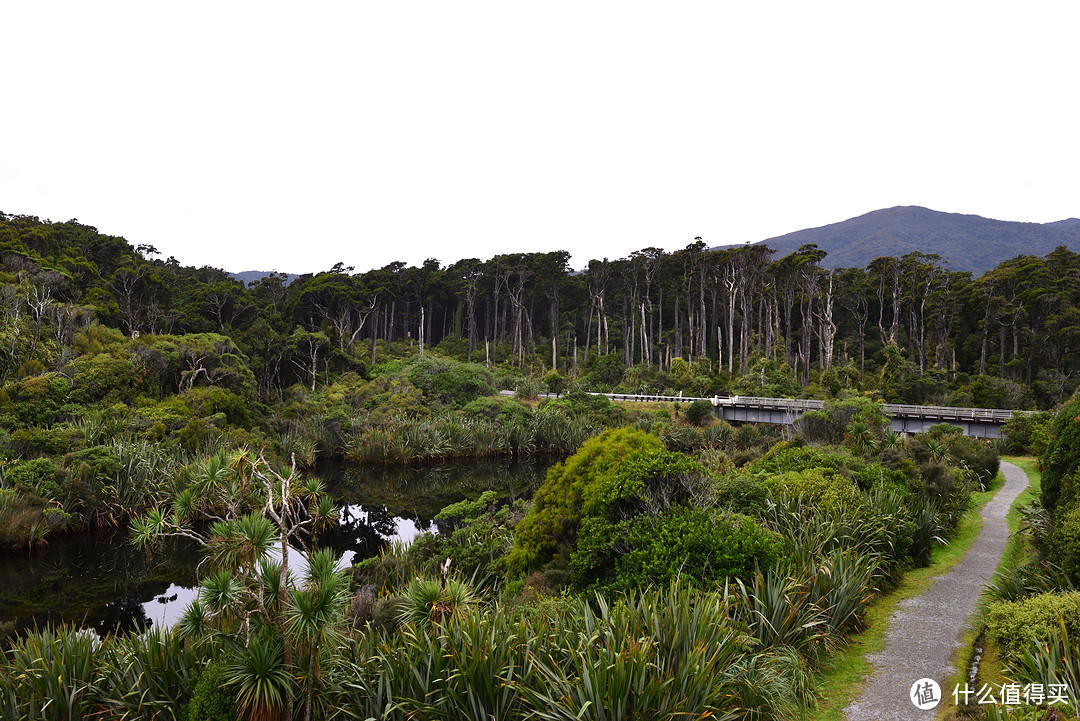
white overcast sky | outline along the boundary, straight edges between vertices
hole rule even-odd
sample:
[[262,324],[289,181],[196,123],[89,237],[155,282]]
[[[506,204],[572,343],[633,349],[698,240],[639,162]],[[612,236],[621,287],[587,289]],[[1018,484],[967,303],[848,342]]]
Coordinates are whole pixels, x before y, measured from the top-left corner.
[[755,241],[901,204],[1038,223],[1080,215],[1080,2],[586,2],[229,2],[60,2],[13,0],[0,7],[0,210],[60,221],[73,218],[196,266],[302,272],[325,270],[339,260],[362,271],[398,260],[488,258],[499,253],[568,250],[578,268],[594,257],[618,258],[650,245],[674,251],[701,235],[710,245]]

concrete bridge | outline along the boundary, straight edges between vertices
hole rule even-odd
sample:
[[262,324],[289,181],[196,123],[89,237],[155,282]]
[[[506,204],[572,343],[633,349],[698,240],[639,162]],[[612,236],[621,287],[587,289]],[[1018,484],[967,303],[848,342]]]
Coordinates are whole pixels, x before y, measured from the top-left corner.
[[[636,402],[690,402],[701,400],[711,403],[720,417],[727,421],[778,424],[791,424],[806,411],[821,410],[825,402],[818,400],[774,398],[739,396],[703,398],[671,396],[622,394],[605,394],[609,399]],[[946,423],[960,427],[965,435],[986,438],[999,438],[1001,425],[1013,417],[1028,412],[996,409],[963,408],[893,404],[884,404],[884,411],[891,420],[891,429],[900,432],[913,433],[924,432],[936,423]]]

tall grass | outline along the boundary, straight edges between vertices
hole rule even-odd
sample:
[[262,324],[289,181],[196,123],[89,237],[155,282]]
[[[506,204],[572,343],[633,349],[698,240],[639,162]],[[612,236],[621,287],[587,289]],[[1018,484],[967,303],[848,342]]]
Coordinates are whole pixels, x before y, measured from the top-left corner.
[[793,656],[787,650],[751,651],[747,627],[732,618],[733,596],[724,592],[698,593],[679,583],[668,590],[652,590],[620,596],[610,602],[599,596],[589,601],[573,599],[549,600],[534,608],[493,607],[454,618],[436,626],[411,625],[403,632],[383,637],[371,629],[343,655],[334,671],[333,704],[346,718],[427,719],[608,719],[773,718],[786,716],[800,704],[796,675],[791,675]]
[[343,445],[345,457],[352,462],[407,464],[422,462],[435,462],[461,458],[523,457],[538,453],[570,453],[602,429],[588,419],[555,412],[546,412],[510,421],[504,421],[481,418],[464,419],[455,416],[431,420],[398,418],[376,422],[358,419],[346,436]]
[[202,667],[204,660],[202,654],[182,642],[178,635],[165,630],[154,629],[140,635],[131,634],[107,638],[98,653],[99,661],[94,687],[95,699],[104,712],[101,716],[120,718],[181,719],[180,709],[188,700],[194,685],[196,671]]
[[95,708],[94,687],[98,677],[98,639],[90,632],[68,628],[59,630],[45,629],[17,640],[5,654],[0,672],[0,710],[3,718],[17,719],[21,718],[64,721],[80,721],[89,717],[90,712]]
[[1056,634],[1048,640],[1042,641],[1033,640],[1019,661],[1006,667],[1006,675],[1013,681],[1022,685],[1033,684],[1042,684],[1045,690],[1052,685],[1065,688],[1070,707],[1075,711],[1080,700],[1080,639],[1070,639],[1065,623],[1063,619]]
[[180,711],[191,695],[194,673],[205,660],[198,652],[184,645],[176,635],[166,631],[153,631],[140,635],[133,634],[99,639],[91,632],[70,627],[47,628],[32,632],[14,641],[0,659],[0,718],[68,721],[145,718],[176,721],[181,718]]

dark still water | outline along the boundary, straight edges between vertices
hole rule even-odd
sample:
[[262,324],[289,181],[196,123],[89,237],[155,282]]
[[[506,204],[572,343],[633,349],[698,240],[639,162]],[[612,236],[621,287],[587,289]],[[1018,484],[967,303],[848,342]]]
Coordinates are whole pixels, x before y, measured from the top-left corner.
[[[108,537],[79,536],[52,540],[48,547],[30,554],[0,556],[0,624],[22,628],[45,624],[72,623],[104,633],[150,625],[173,625],[194,596],[198,550],[193,543],[177,541],[152,554],[131,547],[124,532]],[[542,458],[510,463],[505,461],[454,463],[417,469],[396,467],[345,467],[325,470],[322,475],[330,493],[343,505],[339,527],[320,534],[321,544],[337,549],[346,565],[374,555],[393,541],[411,542],[421,532],[436,532],[432,518],[445,506],[492,489],[505,498],[529,497],[556,458]],[[303,565],[302,559],[290,555],[290,563]]]

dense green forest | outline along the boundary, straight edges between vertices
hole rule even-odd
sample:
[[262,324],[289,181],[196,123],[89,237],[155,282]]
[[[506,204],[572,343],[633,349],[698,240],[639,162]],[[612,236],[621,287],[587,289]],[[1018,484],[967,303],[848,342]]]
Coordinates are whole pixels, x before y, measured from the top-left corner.
[[[245,287],[222,270],[189,268],[84,225],[0,215],[3,329],[0,350],[0,548],[28,554],[62,534],[123,534],[139,554],[180,536],[202,554],[198,596],[175,629],[97,636],[74,628],[29,631],[10,621],[1,625],[0,715],[13,718],[323,719],[794,718],[815,704],[815,674],[863,627],[869,605],[955,533],[974,493],[994,485],[1000,449],[1043,454],[1048,473],[1039,510],[1043,556],[1011,586],[1014,600],[1062,591],[1077,584],[1076,399],[1052,414],[1076,389],[1080,257],[1062,248],[1043,258],[1019,257],[974,280],[923,254],[881,258],[865,269],[825,270],[814,246],[779,259],[760,246],[710,252],[700,241],[670,255],[653,248],[572,273],[562,251],[355,272],[342,265],[292,281],[273,274]],[[486,493],[444,507],[436,518],[439,531],[344,568],[325,540],[340,519],[337,502],[319,473],[325,465],[432,464],[456,458],[525,457],[534,453],[561,457],[527,500]],[[726,424],[706,403],[619,406],[591,390],[816,397],[827,402],[789,428]],[[970,439],[945,424],[910,439],[889,430],[881,401],[1044,409],[1011,422],[999,444]],[[1052,635],[1057,661],[1017,647],[1014,662],[1036,680],[1076,663],[1069,637]],[[305,551],[304,568],[290,567],[289,547]]]
[[[878,391],[886,401],[1014,408],[1049,408],[1069,397],[1077,385],[1080,339],[1080,257],[1063,247],[1044,257],[1018,257],[973,280],[969,274],[949,271],[936,256],[916,253],[877,259],[866,268],[823,270],[823,252],[811,245],[779,259],[761,245],[710,252],[700,240],[673,254],[649,247],[618,260],[592,260],[582,273],[570,270],[567,252],[501,255],[487,260],[465,259],[445,267],[432,258],[417,268],[398,263],[357,274],[343,264],[285,285],[284,275],[270,275],[247,287],[219,269],[189,267],[76,222],[49,223],[31,217],[0,215],[0,249],[4,278],[1,382],[59,372],[72,379],[73,362],[88,355],[87,338],[113,328],[134,341],[127,358],[146,387],[109,390],[132,398],[212,385],[273,402],[297,383],[313,390],[350,371],[366,378],[379,363],[406,349],[508,369],[560,389],[573,381],[585,389],[710,395],[729,391],[763,395],[832,397],[842,389]],[[180,343],[163,361],[151,350],[158,343]]]

